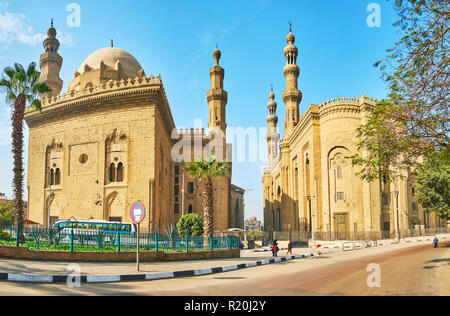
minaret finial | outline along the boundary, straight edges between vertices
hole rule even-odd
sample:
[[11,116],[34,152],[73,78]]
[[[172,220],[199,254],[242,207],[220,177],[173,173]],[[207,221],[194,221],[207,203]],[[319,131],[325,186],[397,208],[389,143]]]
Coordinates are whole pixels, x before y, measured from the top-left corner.
[[54,25],[54,18],[52,18],[51,21],[51,27],[55,26]]
[[112,38],[111,41],[111,47],[114,47],[114,42]]

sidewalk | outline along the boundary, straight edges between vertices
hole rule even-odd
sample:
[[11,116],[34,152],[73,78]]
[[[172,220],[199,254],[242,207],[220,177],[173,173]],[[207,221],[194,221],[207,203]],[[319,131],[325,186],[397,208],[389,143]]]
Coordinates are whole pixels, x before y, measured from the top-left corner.
[[[140,272],[136,271],[136,263],[79,263],[81,275],[114,275],[137,274],[160,273],[176,271],[194,270],[251,263],[262,260],[274,259],[271,253],[257,253],[250,250],[242,250],[240,258],[201,260],[164,262],[140,263]],[[68,275],[67,268],[72,263],[64,262],[26,261],[24,260],[0,259],[0,273],[28,274],[45,275]],[[293,249],[293,255],[298,255],[312,252],[309,249],[303,248]],[[284,256],[287,251],[280,251],[279,255]]]

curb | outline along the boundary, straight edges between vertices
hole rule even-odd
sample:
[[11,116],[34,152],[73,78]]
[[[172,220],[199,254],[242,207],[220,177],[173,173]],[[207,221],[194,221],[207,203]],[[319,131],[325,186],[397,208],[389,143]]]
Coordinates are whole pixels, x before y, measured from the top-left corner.
[[[170,272],[166,272],[143,274],[121,275],[97,275],[79,276],[80,280],[80,283],[113,283],[120,282],[143,281],[148,281],[166,279],[207,275],[231,271],[248,268],[298,259],[313,257],[313,254],[304,254],[277,258],[245,263],[236,265],[231,265],[219,267],[194,270],[190,270]],[[0,273],[0,281],[31,283],[43,283],[48,284],[65,283],[73,280],[78,276],[54,275],[36,275],[24,274]]]

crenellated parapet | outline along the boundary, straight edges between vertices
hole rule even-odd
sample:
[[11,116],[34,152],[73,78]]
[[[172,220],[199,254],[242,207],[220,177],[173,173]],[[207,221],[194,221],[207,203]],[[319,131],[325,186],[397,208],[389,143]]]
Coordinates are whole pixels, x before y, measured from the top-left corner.
[[207,139],[209,136],[206,132],[204,128],[199,129],[199,128],[193,129],[195,128],[189,128],[191,129],[185,128],[180,128],[178,129],[177,130],[177,134],[179,138],[183,138],[188,139],[186,138],[195,139],[201,138],[203,139]]
[[342,113],[359,113],[367,108],[367,107],[372,108],[378,101],[377,99],[363,95],[357,99],[358,98],[352,97],[354,98],[346,97],[339,97],[330,99],[322,103],[319,107],[320,116],[324,117],[331,114]]
[[[104,93],[123,90],[134,88],[141,88],[146,87],[157,86],[162,87],[162,82],[161,75],[159,75],[155,78],[153,75],[149,77],[142,76],[138,76],[134,78],[123,79],[119,80],[111,80],[106,83],[99,85],[86,88],[79,91],[72,89],[61,95],[48,98],[44,97],[41,98],[41,103],[43,107],[46,107],[58,104],[58,103],[67,102],[83,97],[92,96]],[[31,112],[29,109],[27,112]]]
[[367,97],[369,96],[362,95],[361,97],[357,99],[354,96],[353,98],[347,97],[339,97],[330,99],[320,104],[320,109],[322,109],[329,106],[338,105],[361,105],[365,104],[374,105],[378,102],[378,100],[372,97]]

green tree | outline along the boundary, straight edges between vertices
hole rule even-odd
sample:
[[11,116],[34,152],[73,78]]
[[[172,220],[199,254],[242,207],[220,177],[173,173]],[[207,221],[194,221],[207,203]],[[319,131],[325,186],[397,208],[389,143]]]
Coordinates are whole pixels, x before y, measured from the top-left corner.
[[416,178],[417,182],[416,186],[417,190],[417,200],[427,212],[433,212],[438,217],[445,219],[449,219],[450,201],[450,151],[445,151],[440,153],[435,153],[429,156],[423,165],[418,169]]
[[215,157],[210,157],[208,161],[203,157],[196,161],[187,163],[186,167],[186,171],[189,175],[198,179],[201,181],[202,185],[203,212],[204,228],[204,236],[207,237],[214,232],[214,228],[213,203],[214,205],[213,196],[213,178],[227,177],[231,176],[228,171],[230,165],[225,161],[221,162],[217,161]]
[[0,228],[8,226],[13,225],[15,216],[14,213],[13,208],[13,204],[14,203],[10,202],[0,206]]
[[202,236],[204,232],[203,223],[203,219],[196,214],[187,214],[183,216],[182,216],[177,224],[177,226],[178,232],[180,236],[193,236],[198,237]]
[[19,236],[22,236],[24,203],[23,200],[23,183],[24,179],[23,156],[23,129],[24,117],[27,106],[32,110],[37,110],[41,111],[42,109],[39,97],[40,94],[52,91],[46,84],[39,82],[40,74],[36,69],[36,64],[32,61],[26,71],[23,66],[17,63],[12,67],[8,67],[4,69],[4,74],[0,80],[0,86],[6,93],[6,101],[12,108],[12,145],[13,161],[14,165],[13,170],[13,180],[14,202],[13,207],[16,214],[16,222],[20,227]]
[[370,181],[382,176],[391,182],[407,171],[412,171],[419,166],[422,159],[435,152],[448,150],[449,136],[449,89],[450,59],[449,54],[450,2],[446,0],[396,0],[394,8],[399,13],[399,19],[394,25],[403,33],[401,38],[392,49],[388,49],[386,58],[377,62],[375,66],[380,67],[384,81],[388,84],[389,93],[387,98],[379,102],[373,109],[373,116],[358,129],[360,139],[359,148],[361,154],[353,156],[353,163],[362,167],[360,175],[364,179]]

